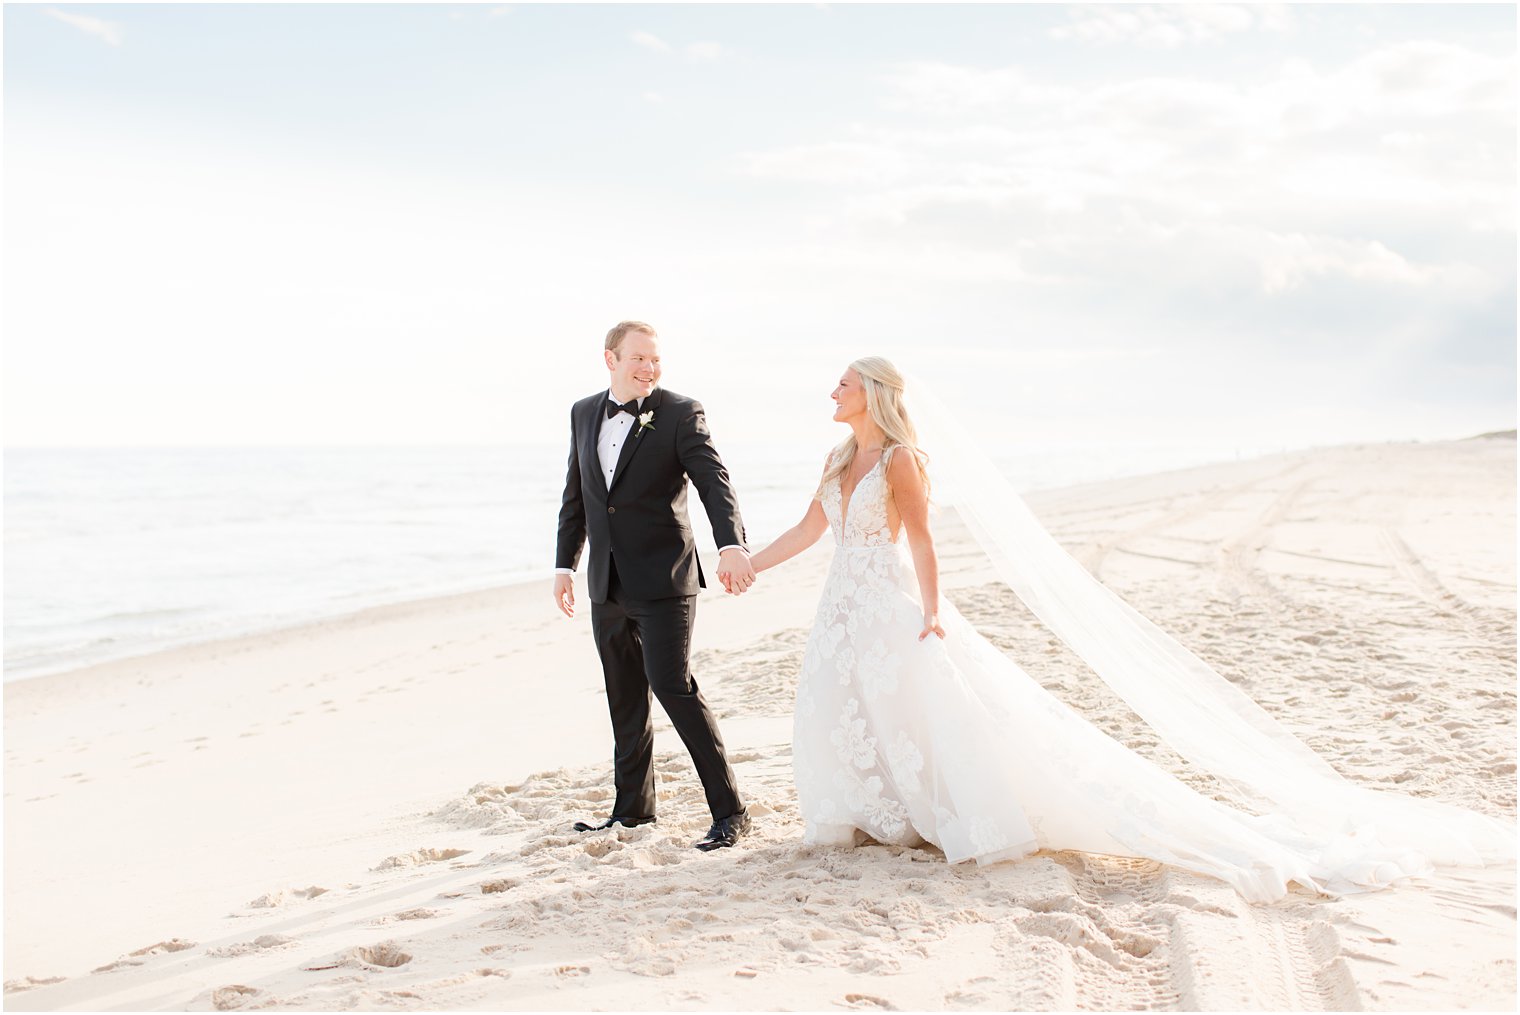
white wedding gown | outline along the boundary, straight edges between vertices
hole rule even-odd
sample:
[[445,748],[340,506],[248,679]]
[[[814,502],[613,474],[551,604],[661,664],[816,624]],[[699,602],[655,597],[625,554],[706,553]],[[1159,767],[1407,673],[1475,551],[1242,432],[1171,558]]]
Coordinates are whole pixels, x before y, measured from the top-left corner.
[[1254,815],[1208,798],[1101,731],[1050,694],[974,629],[943,596],[940,618],[947,637],[918,640],[923,617],[917,581],[905,538],[894,539],[887,520],[885,466],[879,462],[858,483],[847,506],[842,504],[839,479],[831,480],[820,497],[835,540],[834,556],[804,655],[797,691],[793,749],[794,777],[809,844],[851,845],[857,828],[880,842],[904,845],[934,844],[952,861],[996,862],[1051,848],[1148,858],[1225,880],[1249,901],[1268,902],[1285,896],[1290,881],[1330,894],[1376,887],[1432,870],[1424,853],[1384,842],[1364,827],[1312,841],[1278,814]]

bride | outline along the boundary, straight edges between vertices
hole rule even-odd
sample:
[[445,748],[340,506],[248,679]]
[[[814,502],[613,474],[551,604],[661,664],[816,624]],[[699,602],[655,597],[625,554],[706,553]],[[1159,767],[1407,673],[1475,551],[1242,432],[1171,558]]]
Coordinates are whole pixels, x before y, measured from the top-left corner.
[[[941,413],[926,452],[904,402],[904,379],[886,359],[868,356],[849,365],[834,392],[835,417],[853,432],[828,455],[817,491],[803,519],[751,559],[756,572],[777,566],[833,531],[835,552],[801,664],[794,721],[793,772],[809,844],[854,845],[858,830],[882,843],[935,845],[950,861],[997,862],[1048,848],[1147,858],[1223,879],[1253,903],[1282,898],[1290,881],[1327,895],[1365,890],[1431,872],[1433,864],[1475,865],[1514,858],[1514,829],[1468,809],[1350,784],[1232,684],[1102,586],[1059,547],[954,422],[917,389],[910,400],[922,429],[927,413]],[[1054,697],[984,638],[940,595],[936,554],[928,521],[931,464],[936,484],[950,477],[958,509],[1003,577],[1025,603],[1186,760],[1223,780],[1256,814],[1206,797],[1104,733]]]

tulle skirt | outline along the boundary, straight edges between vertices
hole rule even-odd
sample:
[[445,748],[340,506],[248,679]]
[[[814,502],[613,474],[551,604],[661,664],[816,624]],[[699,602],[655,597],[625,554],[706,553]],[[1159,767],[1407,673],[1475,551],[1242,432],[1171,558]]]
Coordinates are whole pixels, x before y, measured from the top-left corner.
[[837,546],[804,655],[794,716],[794,775],[808,842],[848,845],[858,829],[881,842],[939,847],[949,862],[1013,860],[1041,849],[1072,850],[1151,859],[1225,880],[1250,902],[1268,902],[1284,897],[1291,881],[1327,895],[1367,890],[1433,872],[1429,856],[1381,837],[1378,828],[1346,822],[1331,830],[1282,813],[1252,814],[1204,795],[1116,741],[1054,697],[974,629],[945,599],[940,616],[947,637],[918,640],[923,618],[912,565],[901,542],[874,547]]

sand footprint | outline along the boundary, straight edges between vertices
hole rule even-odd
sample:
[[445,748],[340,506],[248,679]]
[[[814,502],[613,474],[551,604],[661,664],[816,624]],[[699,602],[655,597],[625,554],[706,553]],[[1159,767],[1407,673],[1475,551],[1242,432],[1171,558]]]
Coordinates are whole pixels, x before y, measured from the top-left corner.
[[517,887],[521,883],[515,879],[508,878],[506,879],[500,879],[484,882],[480,886],[480,890],[482,894],[493,894],[505,892]]
[[946,1007],[953,1009],[967,1010],[976,1009],[991,1009],[997,1007],[988,991],[995,989],[997,982],[995,978],[990,976],[977,976],[967,981],[960,987],[945,994],[943,999]]
[[410,962],[413,956],[403,950],[393,941],[385,941],[367,946],[357,946],[339,953],[318,965],[302,967],[306,971],[326,971],[355,966],[370,968],[395,969]]
[[394,921],[406,921],[437,918],[442,915],[441,911],[427,908],[415,908],[384,916],[373,921],[373,925],[382,925]]
[[514,975],[511,969],[495,967],[480,967],[475,969],[433,980],[413,984],[413,991],[410,996],[418,998],[428,998],[434,996],[440,991],[488,978],[509,979]]
[[382,942],[373,946],[357,947],[351,950],[351,955],[366,965],[388,968],[397,968],[412,961],[412,956],[399,948],[394,942]]
[[45,977],[41,978],[29,976],[24,978],[7,980],[4,983],[4,993],[15,993],[43,986],[64,982],[67,977]]
[[261,992],[256,988],[240,984],[229,984],[215,989],[211,995],[211,1005],[216,1010],[234,1010],[242,1007]]
[[548,835],[543,838],[525,843],[518,852],[520,856],[526,857],[544,850],[562,847],[578,842],[580,840],[556,835]]
[[845,995],[841,1006],[858,1010],[899,1010],[891,1002],[877,996],[859,993],[850,993]]
[[317,886],[310,886],[303,889],[278,889],[257,898],[246,904],[250,908],[277,908],[292,900],[308,900],[326,893],[328,889]]
[[466,849],[444,849],[424,848],[404,854],[394,855],[383,860],[371,870],[378,871],[406,868],[449,860],[472,852]]
[[240,942],[230,945],[209,949],[207,955],[215,957],[233,957],[283,947],[295,943],[295,939],[283,935],[269,934],[260,936],[250,941]]
[[161,941],[133,951],[117,960],[92,970],[95,973],[112,971],[145,964],[146,959],[156,955],[187,950],[196,947],[195,942],[179,938],[173,938],[166,941]]
[[582,851],[590,857],[600,859],[615,851],[623,849],[623,844],[616,838],[612,836],[600,836],[595,838],[588,839],[582,843]]

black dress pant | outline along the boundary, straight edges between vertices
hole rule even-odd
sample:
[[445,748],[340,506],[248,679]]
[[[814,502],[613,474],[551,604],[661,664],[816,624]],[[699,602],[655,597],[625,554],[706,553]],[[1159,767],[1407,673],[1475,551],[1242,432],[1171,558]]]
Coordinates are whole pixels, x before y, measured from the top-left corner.
[[591,607],[592,628],[602,663],[613,730],[616,797],[612,816],[645,819],[656,815],[650,697],[657,697],[689,752],[715,821],[734,814],[743,809],[718,728],[688,667],[696,595],[650,600],[633,599],[626,594],[612,567],[606,602]]

